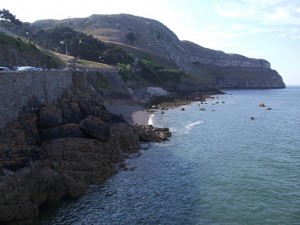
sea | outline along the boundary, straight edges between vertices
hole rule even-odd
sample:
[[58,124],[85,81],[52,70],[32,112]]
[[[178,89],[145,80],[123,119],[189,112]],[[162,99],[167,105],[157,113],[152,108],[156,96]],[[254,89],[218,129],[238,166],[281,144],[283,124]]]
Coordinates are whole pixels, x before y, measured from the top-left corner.
[[[195,225],[209,224],[218,225],[275,225],[300,225],[300,86],[289,86],[284,89],[252,90],[224,90],[226,94],[213,96],[204,103],[196,102],[184,107],[184,111],[179,108],[167,110],[163,114],[159,111],[152,115],[149,122],[155,126],[164,127],[169,127],[172,133],[170,140],[162,143],[144,144],[139,154],[132,155],[127,161],[129,170],[120,172],[102,185],[95,185],[90,187],[85,195],[77,199],[68,199],[42,212],[35,224],[51,225],[55,224],[78,225],[102,224],[107,225],[153,225]],[[266,107],[259,107],[259,103],[264,103]]]

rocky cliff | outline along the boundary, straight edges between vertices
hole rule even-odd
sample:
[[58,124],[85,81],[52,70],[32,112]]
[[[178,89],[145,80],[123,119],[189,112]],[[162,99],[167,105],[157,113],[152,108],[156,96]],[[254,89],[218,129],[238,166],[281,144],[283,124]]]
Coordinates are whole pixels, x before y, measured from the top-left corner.
[[221,51],[216,51],[211,49],[205,48],[188,41],[183,41],[183,43],[186,48],[190,53],[192,63],[199,68],[208,71],[215,77],[216,81],[216,87],[221,89],[226,88],[284,88],[285,86],[281,76],[279,75],[277,71],[271,69],[271,64],[267,61],[263,59],[258,59],[248,58],[244,56],[236,54],[227,54]]
[[219,66],[223,67],[227,67],[231,66],[231,67],[254,68],[259,68],[270,69],[271,66],[269,62],[265,60],[261,59],[248,58],[244,56],[236,54],[227,54],[221,51],[218,51],[207,48],[205,48],[194,43],[187,41],[183,41],[183,44],[190,54],[192,63],[200,63]]
[[17,120],[8,124],[0,130],[0,223],[7,221],[19,221],[31,219],[38,215],[40,205],[47,204],[60,199],[65,196],[77,196],[83,193],[89,184],[99,184],[117,172],[118,168],[126,168],[124,161],[125,154],[139,150],[139,141],[157,141],[166,140],[170,134],[168,129],[156,129],[151,126],[132,126],[126,123],[122,117],[109,113],[103,105],[103,101],[96,92],[82,88],[65,91],[64,95],[54,104],[41,103],[38,99],[33,97],[23,108]]
[[[180,41],[174,33],[160,22],[150,19],[123,14],[118,15],[93,15],[86,18],[58,20],[48,20],[38,21],[33,23],[43,28],[51,28],[58,25],[70,26],[74,29],[94,36],[106,42],[112,42],[120,45],[137,57],[146,57],[156,62],[171,68],[195,74],[200,77],[209,75],[215,78],[219,88],[224,88],[228,86],[227,83],[231,82],[230,88],[245,88],[249,87],[280,88],[285,87],[281,77],[277,72],[273,72],[268,61],[261,59],[255,59],[235,54],[227,54],[221,51],[217,51],[202,47],[194,43],[187,41]],[[249,86],[245,85],[240,86],[240,82],[234,82],[240,80],[244,83],[253,83]],[[218,69],[222,71],[222,77],[214,75]],[[250,77],[245,77],[243,73],[247,73]],[[270,83],[265,81],[270,79]],[[252,79],[251,75],[256,78]],[[262,75],[262,80],[259,79]]]

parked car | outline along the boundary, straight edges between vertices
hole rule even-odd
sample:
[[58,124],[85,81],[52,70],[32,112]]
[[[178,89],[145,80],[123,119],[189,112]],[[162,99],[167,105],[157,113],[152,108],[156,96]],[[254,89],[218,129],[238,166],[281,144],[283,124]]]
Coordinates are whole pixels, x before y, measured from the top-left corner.
[[9,71],[11,70],[7,67],[0,67],[0,71]]
[[30,66],[20,66],[22,67],[19,67],[18,66],[17,71],[41,71],[44,69]]

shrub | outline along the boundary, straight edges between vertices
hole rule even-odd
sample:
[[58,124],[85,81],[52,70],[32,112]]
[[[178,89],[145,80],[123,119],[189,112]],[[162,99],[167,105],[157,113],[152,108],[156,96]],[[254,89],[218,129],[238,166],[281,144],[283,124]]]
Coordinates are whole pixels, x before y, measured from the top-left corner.
[[136,38],[134,33],[130,31],[130,32],[127,33],[126,36],[127,39],[132,42],[137,40],[136,39]]
[[123,64],[118,63],[120,64],[118,64],[119,70],[119,74],[123,80],[124,82],[125,80],[125,82],[133,79],[133,74],[131,66],[128,64],[129,65]]

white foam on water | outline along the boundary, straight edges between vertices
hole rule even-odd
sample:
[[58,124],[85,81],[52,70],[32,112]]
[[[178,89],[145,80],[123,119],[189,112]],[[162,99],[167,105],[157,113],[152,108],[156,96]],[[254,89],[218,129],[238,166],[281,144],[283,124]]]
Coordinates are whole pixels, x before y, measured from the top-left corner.
[[203,120],[198,120],[198,121],[188,124],[185,128],[189,130],[193,128],[195,126],[199,125],[203,123]]
[[153,125],[153,120],[154,114],[151,114],[148,120],[148,125]]

